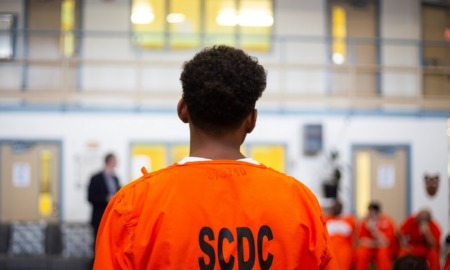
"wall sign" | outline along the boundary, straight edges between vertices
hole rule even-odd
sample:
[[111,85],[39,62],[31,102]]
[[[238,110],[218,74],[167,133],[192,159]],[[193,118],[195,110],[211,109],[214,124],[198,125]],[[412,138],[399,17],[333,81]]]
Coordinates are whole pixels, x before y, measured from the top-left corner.
[[13,186],[19,188],[25,188],[30,186],[31,182],[30,164],[25,162],[15,162],[13,165],[13,169],[12,176]]
[[309,156],[318,154],[322,149],[322,125],[320,124],[306,124],[303,128],[303,140],[304,154]]

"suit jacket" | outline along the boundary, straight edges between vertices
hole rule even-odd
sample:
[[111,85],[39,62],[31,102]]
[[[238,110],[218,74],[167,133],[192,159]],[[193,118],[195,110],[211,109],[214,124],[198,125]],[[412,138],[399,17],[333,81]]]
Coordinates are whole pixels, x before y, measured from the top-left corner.
[[[107,199],[108,199],[109,192],[108,188],[106,184],[106,180],[104,176],[104,172],[103,171],[96,174],[91,178],[88,191],[88,200],[92,206],[91,224],[96,232],[98,228],[103,214],[105,210],[108,203]],[[117,188],[120,189],[120,185],[117,176],[112,176],[115,181]]]

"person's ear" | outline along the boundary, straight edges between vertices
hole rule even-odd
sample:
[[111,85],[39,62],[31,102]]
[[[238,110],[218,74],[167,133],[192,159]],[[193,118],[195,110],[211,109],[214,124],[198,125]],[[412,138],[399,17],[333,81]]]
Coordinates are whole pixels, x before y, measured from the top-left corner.
[[177,108],[177,112],[180,120],[184,123],[188,123],[189,121],[189,114],[188,112],[186,103],[185,103],[183,98],[182,97],[178,103]]
[[254,129],[256,125],[257,117],[257,111],[258,110],[254,109],[253,110],[250,114],[246,120],[246,131],[247,133],[251,133]]

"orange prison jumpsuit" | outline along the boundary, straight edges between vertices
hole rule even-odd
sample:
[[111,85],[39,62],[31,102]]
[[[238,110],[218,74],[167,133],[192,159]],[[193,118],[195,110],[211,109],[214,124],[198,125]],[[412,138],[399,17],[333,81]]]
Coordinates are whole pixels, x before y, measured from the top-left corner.
[[426,259],[429,264],[431,270],[440,270],[440,247],[439,243],[441,235],[440,229],[434,221],[431,221],[429,227],[432,234],[434,238],[436,243],[435,247],[431,248],[427,245],[425,237],[421,231],[420,231],[418,223],[416,221],[415,216],[409,216],[405,221],[400,228],[400,231],[407,241],[409,247],[402,248],[400,252],[400,256],[410,254]]
[[297,180],[263,166],[241,161],[216,160],[192,162],[177,164],[153,173],[146,173],[139,179],[122,188],[109,203],[101,222],[97,239],[94,269],[260,269],[338,269],[328,244],[329,239],[321,209],[315,197],[309,189]]
[[326,224],[327,228],[330,238],[333,250],[340,270],[350,270],[353,262],[354,250],[353,244],[353,240],[355,228],[355,218],[349,215],[347,216],[330,216],[326,217]]
[[[382,247],[372,248],[360,245],[357,249],[355,258],[356,260],[356,270],[367,270],[371,260],[374,258],[378,269],[382,270],[385,269],[390,269],[391,266],[392,250],[390,245],[384,246]],[[378,220],[377,225],[378,229],[384,234],[387,239],[392,243],[395,241],[395,227],[394,223],[391,218],[384,215],[381,215]],[[367,238],[374,239],[367,227],[367,219],[363,219],[361,223],[359,229],[358,236],[358,240],[365,237]]]

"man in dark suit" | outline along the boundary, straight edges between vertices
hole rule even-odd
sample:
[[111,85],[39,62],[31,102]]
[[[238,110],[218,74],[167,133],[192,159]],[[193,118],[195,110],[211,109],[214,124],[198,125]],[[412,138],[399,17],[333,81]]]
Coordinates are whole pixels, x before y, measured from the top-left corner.
[[117,162],[115,155],[110,153],[105,156],[105,165],[104,170],[96,174],[91,177],[88,192],[88,202],[92,205],[92,209],[91,224],[93,228],[94,244],[95,248],[95,240],[102,216],[105,210],[108,203],[114,194],[120,189],[120,185],[118,179],[115,175],[114,172]]

